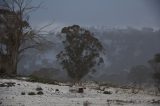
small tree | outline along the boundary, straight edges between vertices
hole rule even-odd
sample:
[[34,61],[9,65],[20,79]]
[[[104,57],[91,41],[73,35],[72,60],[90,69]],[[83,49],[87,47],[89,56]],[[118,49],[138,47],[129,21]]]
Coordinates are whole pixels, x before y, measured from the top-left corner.
[[84,29],[77,25],[72,25],[74,26],[64,27],[61,32],[64,37],[63,46],[64,44],[64,50],[60,52],[57,56],[58,59],[60,63],[67,72],[70,77],[76,81],[80,81],[85,75],[89,73],[89,72],[95,65],[100,63],[104,61],[103,60],[100,56],[100,52],[104,51],[103,50],[103,47],[99,40],[93,36],[93,34],[89,31]]
[[155,86],[158,90],[159,93],[160,91],[160,53],[159,53],[155,55],[154,58],[149,61],[149,63],[153,69],[154,70],[153,77],[153,78],[155,82]]

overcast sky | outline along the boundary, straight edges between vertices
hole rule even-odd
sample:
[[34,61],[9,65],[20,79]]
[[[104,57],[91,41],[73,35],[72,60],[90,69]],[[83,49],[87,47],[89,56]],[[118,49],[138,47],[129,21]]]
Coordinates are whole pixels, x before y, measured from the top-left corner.
[[74,24],[87,25],[114,26],[139,26],[156,27],[160,27],[159,18],[160,20],[159,2],[160,0],[32,0],[34,1],[34,5],[43,2],[42,8],[37,11],[32,15],[31,19],[32,23],[36,24],[42,24],[48,22],[55,21],[55,23],[60,24]]

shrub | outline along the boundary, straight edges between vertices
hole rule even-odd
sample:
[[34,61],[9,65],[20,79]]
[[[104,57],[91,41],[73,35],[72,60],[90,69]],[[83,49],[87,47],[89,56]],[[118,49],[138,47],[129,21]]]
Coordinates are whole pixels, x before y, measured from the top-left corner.
[[37,91],[41,91],[44,90],[40,87],[37,87],[36,89]]
[[41,91],[38,91],[37,94],[38,95],[42,95],[45,94]]
[[36,95],[35,92],[29,92],[28,95]]
[[21,92],[21,95],[25,95],[25,92]]
[[54,81],[56,80],[49,79],[45,78],[47,79],[43,78],[40,78],[32,75],[31,77],[30,75],[30,79],[27,81],[34,82],[46,83],[51,84],[58,84]]
[[56,89],[55,92],[60,92],[59,89]]
[[112,94],[112,92],[110,91],[104,91],[103,94]]
[[78,88],[78,93],[83,93],[84,91],[84,89],[82,88]]

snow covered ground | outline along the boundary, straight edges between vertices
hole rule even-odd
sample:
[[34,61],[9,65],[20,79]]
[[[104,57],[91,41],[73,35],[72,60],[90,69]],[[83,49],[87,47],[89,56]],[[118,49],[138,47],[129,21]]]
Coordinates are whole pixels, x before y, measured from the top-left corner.
[[[20,80],[10,79],[0,79],[0,86],[1,84],[0,91],[0,106],[160,106],[160,96],[157,96],[153,95],[143,92],[136,94],[131,93],[131,89],[111,88],[112,87],[106,88],[104,90],[112,92],[112,94],[103,94],[103,92],[102,91],[91,88],[92,87],[88,85],[82,94],[78,93],[72,93],[69,91],[72,87],[61,85],[55,85],[38,83],[28,82]],[[42,88],[42,90],[41,91],[45,94],[39,95],[37,94],[37,88]],[[29,92],[33,92],[36,94],[34,95],[28,95]],[[6,87],[6,85],[10,85],[10,87]]]

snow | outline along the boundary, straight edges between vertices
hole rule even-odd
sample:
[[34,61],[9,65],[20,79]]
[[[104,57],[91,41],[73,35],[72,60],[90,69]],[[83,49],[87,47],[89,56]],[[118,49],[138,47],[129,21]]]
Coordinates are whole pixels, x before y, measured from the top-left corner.
[[[92,87],[85,85],[86,89],[84,89],[84,93],[71,93],[69,90],[73,87],[68,86],[64,84],[55,85],[38,83],[28,82],[23,80],[9,79],[0,79],[0,84],[7,82],[11,82],[15,83],[15,86],[9,87],[0,87],[0,106],[159,106],[159,104],[154,103],[153,105],[152,101],[155,100],[155,101],[160,100],[158,96],[153,95],[143,92],[141,92],[137,94],[130,93],[131,89],[114,88],[112,87],[105,88],[106,91],[109,91],[113,93],[111,94],[103,94],[103,92],[99,90],[94,88],[92,82]],[[33,92],[37,93],[36,88],[40,86],[43,90],[41,91],[45,94],[41,95],[28,95],[28,92]],[[25,92],[25,95],[21,95],[22,92]],[[56,91],[57,88],[60,91]]]

